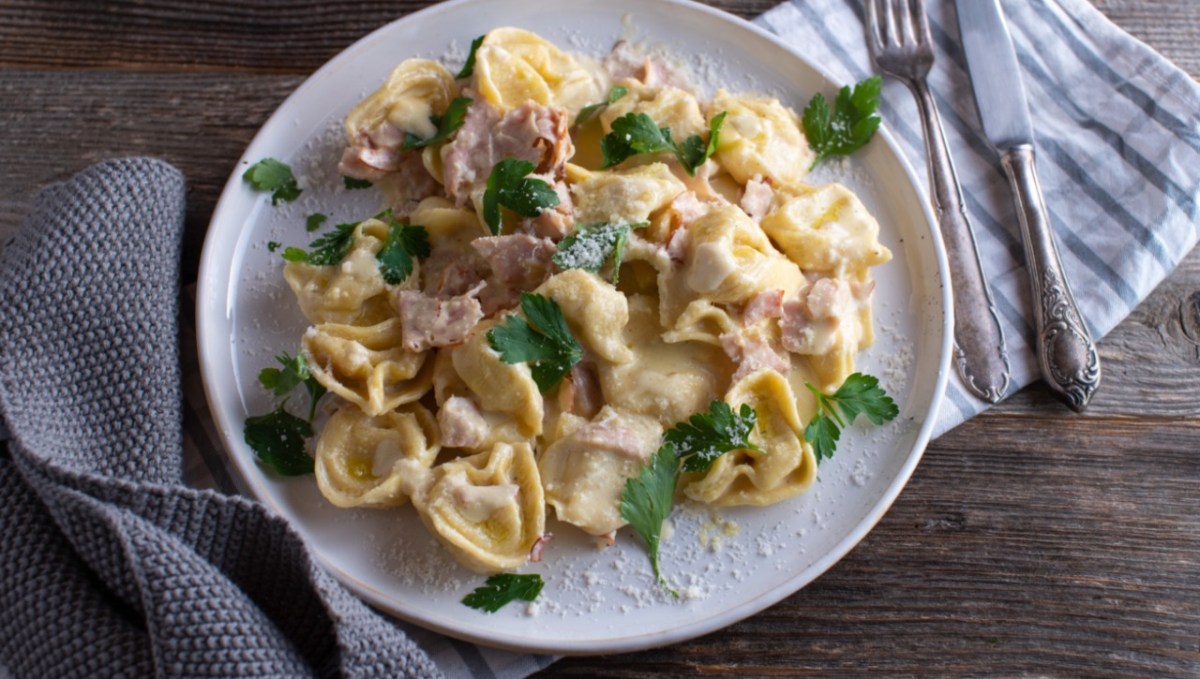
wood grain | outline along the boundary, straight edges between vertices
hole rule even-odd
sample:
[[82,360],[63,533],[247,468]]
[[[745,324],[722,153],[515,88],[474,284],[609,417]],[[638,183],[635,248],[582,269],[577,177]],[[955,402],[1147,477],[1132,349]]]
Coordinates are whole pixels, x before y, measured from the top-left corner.
[[[1200,251],[1195,251],[1134,313],[1099,343],[1106,373],[1104,385],[1083,417],[1074,416],[1037,384],[931,444],[915,476],[882,522],[851,554],[813,584],[767,611],[705,638],[641,654],[563,660],[544,676],[792,676],[802,674],[1200,676],[1200,292]],[[0,244],[12,234],[39,186],[62,179],[103,158],[133,154],[157,155],[180,167],[188,178],[186,277],[193,278],[200,243],[217,197],[243,149],[276,106],[312,71],[350,43],[380,25],[426,4],[414,1],[283,0],[271,3],[165,0],[65,4],[48,0],[0,0]],[[1200,3],[1193,0],[1095,0],[1102,12],[1195,75],[1200,73]],[[750,18],[774,5],[776,0],[722,0],[710,3]]]
[[[0,67],[26,67],[138,69],[170,67],[174,70],[308,74],[350,44],[379,27],[431,3],[410,0],[365,2],[297,0],[252,3],[239,1],[166,2],[53,3],[30,0],[11,0],[0,4]],[[777,4],[776,0],[716,0],[706,3],[749,19]],[[46,49],[47,44],[70,45],[70,49]]]

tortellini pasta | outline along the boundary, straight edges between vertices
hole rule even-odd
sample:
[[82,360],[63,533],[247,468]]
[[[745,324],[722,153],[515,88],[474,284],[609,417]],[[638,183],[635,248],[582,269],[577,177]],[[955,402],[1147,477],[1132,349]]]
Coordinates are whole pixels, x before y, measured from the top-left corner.
[[302,312],[311,323],[332,323],[362,325],[370,325],[383,320],[388,316],[387,286],[378,268],[376,255],[387,239],[388,226],[377,219],[369,219],[355,227],[352,247],[343,259],[335,266],[318,266],[306,263],[288,262],[284,268],[284,277],[295,294]]
[[854,193],[840,184],[828,184],[820,187],[802,189],[764,217],[761,224],[763,230],[791,260],[805,270],[837,272],[865,272],[867,268],[885,263],[893,256],[878,240],[879,226]]
[[[301,339],[303,366],[335,399],[316,420],[315,475],[321,494],[338,507],[391,508],[411,503],[425,526],[463,566],[482,574],[510,570],[539,559],[548,539],[547,518],[609,540],[623,525],[621,494],[663,444],[667,432],[718,402],[753,408],[757,419],[749,440],[758,448],[725,452],[704,472],[680,472],[677,496],[714,507],[772,504],[805,491],[816,479],[816,460],[803,432],[817,412],[810,385],[830,393],[853,371],[857,354],[872,343],[872,268],[891,259],[874,219],[854,194],[841,185],[807,186],[803,181],[814,156],[793,112],[774,98],[720,91],[707,100],[665,60],[647,57],[627,44],[605,62],[569,53],[523,28],[500,28],[487,33],[475,54],[474,73],[458,80],[445,66],[426,59],[407,59],[346,118],[345,175],[368,179],[389,199],[389,212],[322,235],[323,248],[284,266],[284,276],[310,326]],[[659,141],[626,157],[620,140],[601,141],[617,119],[630,114],[649,117]],[[726,116],[711,157],[690,160],[664,139],[704,152],[714,120]],[[444,130],[446,109],[457,96],[472,98],[459,128]],[[428,140],[440,132],[443,138],[415,149],[411,137]],[[578,363],[543,365],[566,356]]]
[[545,499],[531,445],[498,443],[488,451],[446,462],[434,468],[428,485],[414,496],[413,501],[424,524],[456,557],[460,563],[477,572],[492,573],[513,568],[524,564],[534,544],[545,532]]
[[547,503],[554,508],[558,519],[576,526],[590,534],[599,536],[611,533],[626,524],[619,511],[620,496],[628,479],[637,475],[660,444],[662,426],[653,418],[622,413],[606,405],[591,423],[569,415],[559,425],[567,430],[543,451],[538,462]]
[[389,507],[404,504],[421,485],[440,449],[440,433],[433,415],[421,405],[414,403],[371,418],[356,407],[344,407],[334,414],[326,424],[317,443],[315,459],[315,475],[322,494],[332,503],[340,507]]
[[363,133],[374,138],[390,132],[380,130],[385,124],[393,128],[389,135],[411,133],[421,138],[432,138],[438,130],[431,120],[434,115],[444,114],[451,100],[458,94],[458,87],[452,74],[440,63],[426,59],[407,59],[394,69],[383,86],[356,106],[347,116],[345,126],[348,139],[353,145],[358,134]]
[[312,375],[328,390],[360,408],[368,416],[380,415],[400,406],[420,399],[432,386],[432,365],[426,354],[407,351],[401,347],[401,321],[393,318],[375,325],[366,327],[332,324],[323,324],[310,329],[302,339],[303,354]]
[[816,478],[816,461],[810,445],[803,439],[803,428],[797,409],[795,396],[786,378],[775,370],[763,369],[744,378],[732,387],[725,400],[735,408],[748,403],[757,414],[757,424],[749,439],[762,450],[743,449],[729,452],[718,458],[704,476],[686,483],[683,492],[689,498],[715,506],[766,505],[791,497],[807,489]]
[[739,182],[744,184],[757,175],[769,178],[779,185],[790,186],[801,182],[813,161],[814,155],[799,126],[799,119],[795,112],[785,108],[777,99],[730,94],[720,89],[709,109],[714,113],[723,111],[727,114],[720,134],[717,152],[718,162]]

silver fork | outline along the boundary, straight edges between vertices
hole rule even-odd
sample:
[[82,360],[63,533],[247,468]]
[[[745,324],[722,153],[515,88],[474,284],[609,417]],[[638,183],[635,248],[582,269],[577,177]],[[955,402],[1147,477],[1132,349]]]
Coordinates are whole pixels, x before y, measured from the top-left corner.
[[953,292],[955,363],[964,384],[975,396],[995,404],[1006,394],[1010,381],[1010,368],[1004,336],[981,263],[974,235],[964,208],[961,190],[947,146],[939,115],[925,78],[934,62],[932,42],[923,0],[866,0],[868,43],[873,60],[881,70],[908,85],[916,99],[922,123],[933,204],[948,255]]

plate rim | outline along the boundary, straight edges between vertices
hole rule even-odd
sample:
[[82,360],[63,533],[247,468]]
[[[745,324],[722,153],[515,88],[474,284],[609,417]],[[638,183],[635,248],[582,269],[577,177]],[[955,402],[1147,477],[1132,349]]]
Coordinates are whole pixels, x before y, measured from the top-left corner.
[[[226,420],[215,396],[212,375],[220,371],[209,342],[206,300],[212,299],[213,286],[226,285],[216,291],[226,303],[226,312],[230,314],[228,286],[235,273],[232,268],[224,278],[211,276],[217,249],[215,224],[230,210],[242,183],[242,167],[250,161],[250,151],[261,143],[266,129],[275,127],[290,103],[330,72],[344,66],[369,44],[402,23],[418,22],[465,5],[479,4],[487,0],[450,0],[421,9],[384,24],[352,43],[313,72],[287,96],[261,126],[236,162],[209,219],[200,259],[195,308],[196,340],[202,384],[210,414],[219,432],[226,465],[242,494],[266,507],[286,522],[305,543],[311,557],[359,598],[404,621],[458,639],[505,650],[566,655],[586,655],[630,652],[670,645],[716,631],[754,615],[811,585],[864,539],[888,511],[911,478],[932,437],[948,381],[953,337],[953,307],[947,255],[931,206],[911,165],[885,122],[878,132],[915,192],[936,260],[942,311],[942,333],[931,399],[912,447],[898,473],[854,528],[807,568],[772,589],[698,621],[655,632],[592,640],[538,644],[537,640],[497,634],[494,629],[481,625],[466,626],[453,620],[449,625],[427,617],[419,618],[397,609],[385,593],[345,572],[314,545],[310,544],[253,476],[246,473],[248,462],[239,459],[227,444],[239,429]],[[769,41],[816,72],[829,88],[838,88],[837,80],[821,65],[801,55],[778,36],[753,23],[720,9],[691,0],[638,0],[650,4],[684,7],[751,32],[757,39]],[[792,584],[806,574],[804,584]]]

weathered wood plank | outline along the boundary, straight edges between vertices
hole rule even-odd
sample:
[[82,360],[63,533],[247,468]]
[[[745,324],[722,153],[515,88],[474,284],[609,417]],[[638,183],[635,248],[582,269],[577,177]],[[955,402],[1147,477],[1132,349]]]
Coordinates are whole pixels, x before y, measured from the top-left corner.
[[[289,0],[277,2],[247,2],[231,1],[111,3],[56,3],[31,0],[12,0],[0,4],[0,67],[19,67],[144,69],[169,67],[173,70],[229,70],[264,73],[310,73],[353,42],[381,26],[432,3],[411,0],[355,2],[319,2],[312,0]],[[750,19],[776,4],[776,0],[713,0],[707,3]],[[71,49],[47,49],[47,45],[69,45]]]
[[[0,67],[93,68],[171,68],[175,70],[235,70],[268,73],[309,73],[351,43],[384,24],[431,3],[414,0],[349,2],[317,2],[313,0],[288,0],[276,2],[247,2],[206,0],[202,2],[78,3],[55,3],[32,0],[10,0],[0,5]],[[1093,0],[1094,4],[1125,29],[1162,52],[1194,76],[1200,74],[1200,5],[1192,0]],[[711,0],[707,3],[749,19],[777,4],[776,0]],[[47,45],[70,45],[70,49],[48,49]]]
[[602,659],[564,659],[541,676],[687,677],[696,675],[747,676],[892,673],[949,675],[1194,676],[1200,669],[1200,518],[1195,511],[1195,490],[1200,484],[1200,422],[1193,420],[1062,419],[1031,438],[1022,418],[982,417],[945,436],[931,447],[908,487],[880,524],[850,555],[809,587],[765,612],[711,636],[669,648]]
[[185,280],[193,280],[202,241],[217,198],[236,162],[261,125],[302,80],[302,76],[266,76],[219,74],[142,73],[123,71],[24,71],[0,70],[0,146],[0,244],[8,240],[30,208],[37,189],[51,182],[62,181],[101,159],[133,155],[149,155],[167,160],[183,171],[188,181]]

